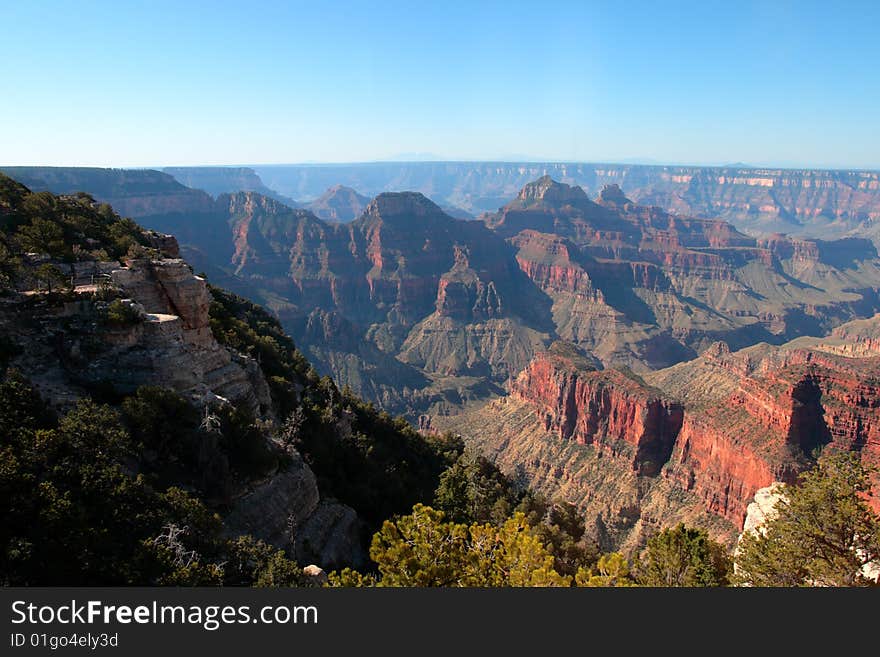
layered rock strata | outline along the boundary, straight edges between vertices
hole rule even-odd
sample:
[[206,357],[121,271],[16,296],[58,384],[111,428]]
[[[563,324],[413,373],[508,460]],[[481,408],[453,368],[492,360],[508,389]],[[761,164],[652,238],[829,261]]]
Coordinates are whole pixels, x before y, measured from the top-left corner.
[[[880,356],[873,347],[880,332],[880,316],[846,324],[827,338],[803,338],[779,347],[762,345],[734,352],[721,342],[710,347],[698,359],[639,377],[609,370],[597,371],[567,348],[556,347],[536,358],[510,385],[510,397],[453,417],[425,416],[421,424],[429,430],[454,430],[491,457],[511,476],[551,496],[556,495],[578,505],[586,516],[602,523],[611,546],[633,546],[654,528],[688,517],[727,541],[734,536],[729,527],[742,528],[756,494],[774,482],[794,482],[801,471],[812,466],[818,448],[856,450],[867,465],[880,465]],[[880,498],[876,495],[868,500],[874,509],[880,509]],[[880,478],[874,473],[874,491],[880,491]]]

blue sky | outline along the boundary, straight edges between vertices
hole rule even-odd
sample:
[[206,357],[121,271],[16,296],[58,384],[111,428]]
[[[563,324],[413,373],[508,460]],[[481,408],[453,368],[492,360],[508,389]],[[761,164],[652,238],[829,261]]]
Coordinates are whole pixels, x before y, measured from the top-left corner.
[[129,166],[364,161],[389,158],[402,153],[430,153],[449,159],[521,159],[769,164],[880,168],[880,3],[874,2],[506,2],[148,2],[60,2],[0,2],[0,60],[3,64],[0,110],[0,164]]

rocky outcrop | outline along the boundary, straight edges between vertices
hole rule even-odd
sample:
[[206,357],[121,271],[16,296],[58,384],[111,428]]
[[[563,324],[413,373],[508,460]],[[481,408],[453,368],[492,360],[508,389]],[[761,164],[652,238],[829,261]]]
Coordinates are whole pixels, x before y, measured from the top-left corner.
[[504,316],[505,304],[496,285],[493,280],[484,281],[476,271],[470,267],[469,255],[466,247],[454,245],[454,263],[452,269],[441,277],[437,291],[436,311],[438,315],[465,321],[484,321],[491,318]]
[[143,306],[147,313],[171,315],[179,317],[185,342],[196,347],[211,347],[215,345],[209,326],[208,308],[210,303],[210,295],[204,280],[194,275],[185,261],[178,259],[137,259],[127,261],[127,266],[111,271],[111,280],[127,295]]
[[108,302],[95,299],[99,287],[86,281],[77,287],[71,300],[59,305],[25,297],[9,298],[0,311],[0,322],[9,336],[29,345],[16,361],[16,366],[26,372],[43,396],[52,403],[64,407],[91,391],[112,389],[115,394],[131,394],[139,387],[147,385],[170,388],[190,398],[199,405],[223,399],[244,406],[260,417],[272,418],[273,408],[268,384],[257,361],[219,345],[210,330],[208,312],[210,297],[205,281],[194,276],[183,261],[174,259],[138,259],[109,269],[106,262],[96,269],[110,271],[111,290],[122,296],[121,304],[130,309],[128,318],[110,321],[107,315]]
[[745,520],[743,526],[743,534],[750,532],[760,532],[762,527],[771,519],[776,515],[775,508],[778,501],[784,497],[783,494],[784,485],[780,482],[773,482],[772,484],[756,491],[753,500],[748,506]]
[[158,251],[161,256],[167,258],[180,258],[180,251],[178,241],[173,235],[165,234],[154,231],[147,231],[144,233],[150,247]]
[[476,276],[465,272],[452,276],[445,276],[439,281],[436,306],[437,312],[440,316],[452,317],[464,321],[480,321],[502,315],[503,308],[501,298],[493,281],[485,283]]
[[90,378],[114,380],[121,389],[132,391],[141,385],[165,385],[200,399],[209,393],[247,406],[258,415],[270,414],[272,406],[268,386],[256,362],[220,346],[211,332],[208,313],[210,297],[205,280],[193,275],[185,261],[177,259],[147,260],[128,260],[127,266],[114,270],[111,275],[113,283],[146,311],[145,320],[107,332],[107,340],[112,346],[111,350],[96,356],[90,365]]
[[225,519],[225,528],[230,535],[249,534],[272,545],[285,547],[292,552],[297,530],[318,508],[320,496],[314,474],[297,453],[291,450],[288,455],[293,462],[283,471],[275,474],[262,483],[255,484],[235,501]]
[[301,563],[315,563],[327,570],[345,567],[359,567],[367,563],[361,540],[361,524],[354,510],[343,504],[321,499],[315,477],[312,471],[295,450],[288,449],[288,464],[285,469],[270,476],[266,481],[253,485],[233,502],[231,509],[224,519],[225,532],[230,536],[249,534],[285,551]]
[[345,567],[364,568],[369,562],[362,540],[363,526],[352,507],[324,499],[306,521],[296,530],[294,540],[294,550],[299,562],[313,561],[321,564],[323,568],[337,570]]
[[544,175],[535,181],[524,185],[516,199],[527,205],[540,202],[563,204],[587,200],[588,198],[585,192],[579,186],[571,186],[557,183],[548,175]]
[[[786,500],[786,485],[780,482],[775,482],[769,486],[756,491],[753,501],[749,504],[746,517],[742,531],[737,541],[737,549],[742,539],[748,533],[765,535],[766,531],[765,525],[778,515],[777,506],[781,501]],[[876,561],[862,565],[861,574],[871,582],[880,583],[880,563]]]
[[326,586],[329,582],[329,578],[326,572],[318,566],[314,564],[311,564],[303,568],[303,574],[311,585],[320,587]]

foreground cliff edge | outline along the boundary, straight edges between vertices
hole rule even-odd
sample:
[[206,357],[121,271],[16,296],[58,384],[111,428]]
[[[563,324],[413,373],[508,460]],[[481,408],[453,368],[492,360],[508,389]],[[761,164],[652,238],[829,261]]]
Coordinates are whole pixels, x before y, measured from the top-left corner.
[[[291,559],[327,569],[367,564],[365,541],[380,521],[430,496],[455,447],[424,439],[404,423],[377,412],[315,373],[270,315],[245,300],[209,285],[180,258],[174,237],[146,231],[85,195],[36,194],[0,175],[0,309],[5,487],[3,580],[4,584],[169,584],[256,583],[288,585],[310,581]],[[383,472],[392,463],[397,473],[393,479]],[[302,450],[318,472],[303,460]]]

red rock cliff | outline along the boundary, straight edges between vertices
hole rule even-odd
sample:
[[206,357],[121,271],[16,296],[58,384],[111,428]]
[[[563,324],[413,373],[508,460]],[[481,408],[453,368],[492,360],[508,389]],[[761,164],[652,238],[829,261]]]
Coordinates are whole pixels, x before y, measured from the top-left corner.
[[584,371],[565,357],[544,354],[535,359],[516,379],[511,386],[511,395],[538,405],[542,409],[546,429],[554,431],[562,438],[593,446],[614,456],[626,459],[639,474],[655,475],[668,457],[683,420],[683,407],[678,403],[663,399],[644,386],[616,371]]
[[[801,471],[809,466],[815,449],[827,446],[860,451],[867,465],[880,465],[880,356],[849,358],[825,351],[825,346],[776,350],[765,353],[733,352],[717,344],[691,365],[670,369],[671,374],[649,379],[661,389],[654,388],[614,370],[589,371],[578,365],[577,358],[550,353],[537,357],[511,384],[511,395],[534,406],[545,429],[565,439],[592,446],[643,475],[662,474],[663,478],[698,498],[707,511],[723,517],[741,527],[755,492],[775,481],[794,482]],[[871,505],[880,509],[880,500],[874,498]],[[680,404],[675,398],[691,399]],[[697,389],[697,397],[687,396]]]

